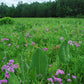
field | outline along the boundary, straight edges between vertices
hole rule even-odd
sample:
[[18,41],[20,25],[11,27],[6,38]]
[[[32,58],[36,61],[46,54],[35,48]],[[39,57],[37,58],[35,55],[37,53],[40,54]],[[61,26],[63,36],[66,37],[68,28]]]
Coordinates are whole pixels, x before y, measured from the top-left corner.
[[13,25],[0,25],[0,69],[1,67],[0,74],[0,84],[2,83],[13,84],[56,84],[84,84],[84,19],[70,18],[14,18],[15,22]]

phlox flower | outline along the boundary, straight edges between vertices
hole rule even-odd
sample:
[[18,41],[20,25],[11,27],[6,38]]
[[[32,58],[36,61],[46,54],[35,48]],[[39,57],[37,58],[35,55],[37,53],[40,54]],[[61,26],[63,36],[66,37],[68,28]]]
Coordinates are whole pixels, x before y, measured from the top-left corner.
[[76,79],[77,77],[73,75],[72,74],[72,78]]
[[48,48],[43,48],[44,51],[48,50]]
[[61,37],[60,36],[60,40],[63,40],[65,38]]
[[52,83],[53,83],[53,79],[51,78],[46,79],[51,82]]
[[67,79],[67,81],[71,81],[71,79]]
[[59,74],[62,74],[63,76],[64,72],[65,71],[58,69],[55,75],[55,76]]
[[34,45],[35,43],[36,42],[32,42],[31,45]]

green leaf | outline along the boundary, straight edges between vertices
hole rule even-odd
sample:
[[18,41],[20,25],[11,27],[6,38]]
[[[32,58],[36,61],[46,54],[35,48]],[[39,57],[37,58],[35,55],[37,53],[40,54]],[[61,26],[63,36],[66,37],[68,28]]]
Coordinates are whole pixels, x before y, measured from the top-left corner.
[[63,63],[65,63],[70,61],[69,48],[68,42],[65,40],[62,44],[59,51],[59,61]]
[[8,84],[19,84],[18,78],[17,77],[13,72],[9,72],[10,79],[9,77],[8,81]]
[[39,48],[37,48],[32,57],[31,68],[37,72],[35,73],[39,74],[37,75],[42,74],[43,78],[47,73],[48,65],[48,57],[43,53],[46,51],[44,51]]

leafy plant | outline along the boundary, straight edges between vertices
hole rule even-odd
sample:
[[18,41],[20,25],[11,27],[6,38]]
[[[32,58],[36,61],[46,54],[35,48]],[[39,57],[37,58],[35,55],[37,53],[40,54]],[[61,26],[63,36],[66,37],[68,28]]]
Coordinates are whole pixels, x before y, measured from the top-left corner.
[[37,48],[32,57],[31,68],[35,71],[37,71],[35,72],[39,75],[40,74],[45,77],[47,73],[48,63],[48,58],[40,48]]
[[1,19],[0,20],[0,25],[7,24],[14,24],[14,22],[13,18],[9,17],[5,17]]
[[65,63],[70,61],[69,48],[68,42],[65,40],[62,44],[59,51],[59,61],[63,63]]

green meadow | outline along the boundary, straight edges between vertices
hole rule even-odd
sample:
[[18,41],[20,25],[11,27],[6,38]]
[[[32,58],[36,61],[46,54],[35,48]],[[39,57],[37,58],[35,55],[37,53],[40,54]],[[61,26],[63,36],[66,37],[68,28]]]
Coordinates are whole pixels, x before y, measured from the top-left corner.
[[[0,80],[4,79],[8,81],[1,83],[0,81],[0,84],[2,83],[3,84],[7,83],[8,84],[84,84],[84,19],[74,18],[13,18],[15,22],[11,26],[10,24],[6,24],[0,25],[0,68]],[[13,63],[17,65],[17,67],[15,67],[14,68]],[[6,64],[9,62],[11,64]],[[4,73],[9,72],[6,74]],[[5,64],[6,66],[6,67],[4,66]],[[11,60],[13,61],[8,61]]]

